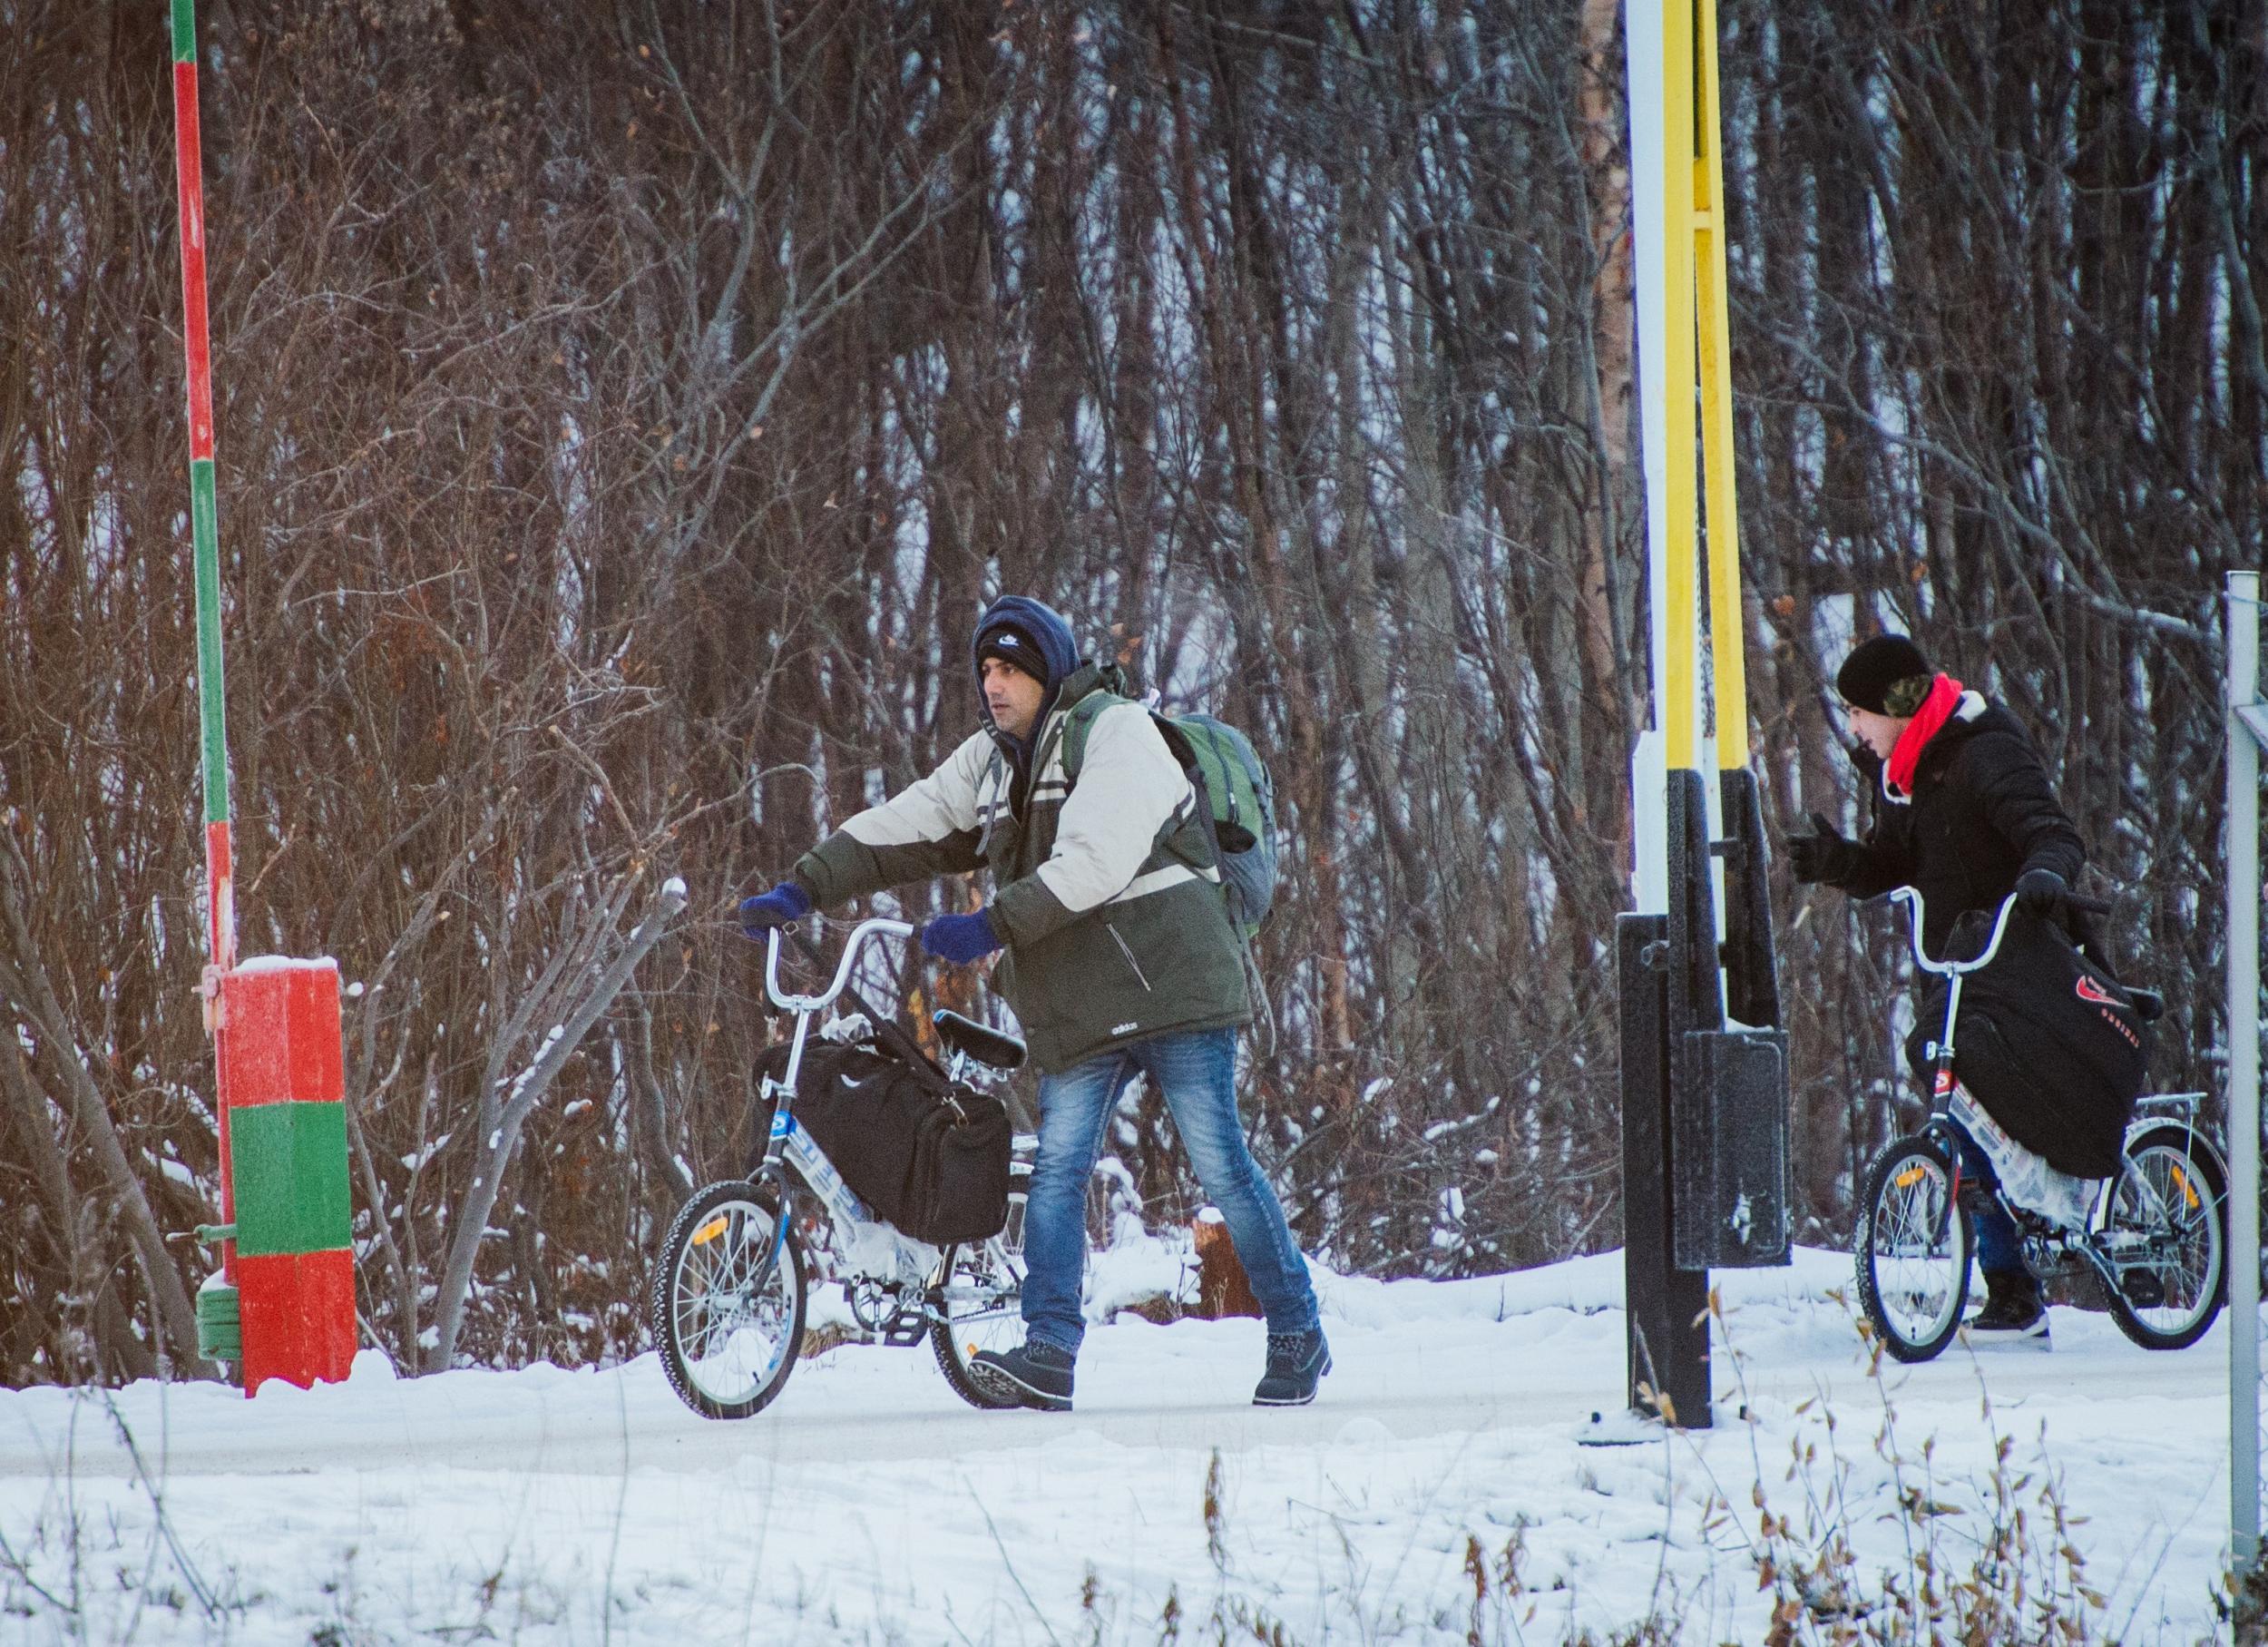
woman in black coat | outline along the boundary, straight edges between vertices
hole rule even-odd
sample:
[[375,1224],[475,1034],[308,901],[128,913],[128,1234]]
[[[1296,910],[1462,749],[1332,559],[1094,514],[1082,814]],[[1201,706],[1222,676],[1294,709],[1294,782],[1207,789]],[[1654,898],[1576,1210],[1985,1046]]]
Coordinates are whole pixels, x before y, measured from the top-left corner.
[[[2055,797],[2044,760],[2026,730],[2009,711],[1933,670],[1908,637],[1884,633],[1857,646],[1838,672],[1837,685],[1861,747],[1853,755],[1876,789],[1872,824],[1862,840],[1846,839],[1821,814],[1813,814],[1813,833],[1787,842],[1796,881],[1829,885],[1862,899],[1910,883],[1924,896],[1923,949],[1942,956],[1959,918],[1972,911],[1993,912],[2012,891],[2025,908],[2046,918],[2058,915],[2086,858],[2078,831]],[[1988,1303],[1969,1326],[1973,1338],[2048,1340],[2048,1324],[2036,1281],[2023,1261],[2019,1233],[1996,1203],[1977,1219],[1979,1262],[1988,1286]],[[1979,1150],[1966,1168],[1989,1181],[1991,1170]]]

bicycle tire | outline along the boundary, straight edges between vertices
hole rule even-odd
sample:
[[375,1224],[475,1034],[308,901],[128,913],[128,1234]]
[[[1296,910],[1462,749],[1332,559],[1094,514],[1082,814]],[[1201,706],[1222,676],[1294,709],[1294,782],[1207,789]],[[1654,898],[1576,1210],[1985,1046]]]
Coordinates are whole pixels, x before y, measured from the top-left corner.
[[1960,1330],[1969,1290],[1975,1237],[1970,1214],[1954,1199],[1954,1166],[1941,1147],[1923,1136],[1894,1140],[1869,1166],[1853,1245],[1857,1284],[1863,1310],[1880,1341],[1893,1358],[1907,1364],[1927,1361],[1941,1353]]
[[790,1226],[762,1299],[743,1295],[745,1286],[781,1228],[777,1191],[738,1180],[703,1186],[684,1204],[668,1230],[651,1287],[651,1328],[666,1376],[681,1401],[705,1417],[728,1421],[751,1417],[777,1398],[794,1368],[801,1345],[807,1305],[807,1274],[799,1239]]
[[[2148,1350],[2173,1350],[2194,1345],[2209,1329],[2225,1301],[2228,1278],[2227,1186],[2219,1161],[2189,1127],[2176,1121],[2152,1125],[2130,1140],[2124,1152],[2134,1170],[2113,1182],[2104,1199],[2102,1220],[2094,1238],[2115,1246],[2121,1227],[2129,1227],[2147,1240],[2155,1221],[2142,1200],[2146,1195],[2166,1207],[2182,1230],[2183,1251],[2200,1250],[2201,1262],[2180,1267],[2180,1303],[2140,1304],[2117,1287],[2100,1285],[2107,1309],[2126,1337]],[[2162,1289],[2174,1278],[2162,1264],[2151,1267]]]
[[[957,1396],[981,1410],[1003,1410],[1022,1405],[1012,1390],[994,1387],[973,1365],[975,1354],[983,1349],[1005,1350],[1022,1338],[1019,1305],[1022,1279],[1022,1240],[1029,1174],[1012,1176],[1008,1219],[1000,1234],[983,1242],[960,1244],[947,1252],[941,1292],[932,1299],[938,1312],[931,1326],[931,1341],[941,1372]],[[982,1294],[976,1308],[955,1315],[953,1302],[965,1289]]]

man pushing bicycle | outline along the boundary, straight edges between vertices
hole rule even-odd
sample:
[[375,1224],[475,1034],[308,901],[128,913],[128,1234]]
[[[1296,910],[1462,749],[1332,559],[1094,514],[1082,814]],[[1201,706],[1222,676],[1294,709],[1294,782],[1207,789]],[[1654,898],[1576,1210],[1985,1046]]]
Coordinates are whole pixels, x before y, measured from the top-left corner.
[[[2046,919],[2060,916],[2086,858],[2078,831],[2054,795],[2044,761],[2031,738],[2011,712],[1933,669],[1909,637],[1886,632],[1856,646],[1837,672],[1837,687],[1859,745],[1852,756],[1876,779],[1872,823],[1861,841],[1844,838],[1822,814],[1813,813],[1813,832],[1787,841],[1795,880],[1831,886],[1862,899],[1910,884],[1925,897],[1927,925],[1921,940],[1927,954],[1942,956],[1959,919],[1970,911],[1993,912],[2012,891],[2026,911]],[[2037,1281],[2024,1260],[2020,1234],[2009,1215],[1989,1198],[1977,1213],[1978,1261],[1987,1281],[1988,1302],[1968,1327],[1972,1339],[2048,1341],[2048,1325]],[[1981,1147],[1964,1139],[1964,1171],[1989,1185],[1996,1175]]]
[[1081,662],[1068,623],[1040,601],[1006,595],[980,618],[972,657],[989,721],[926,777],[849,820],[797,862],[786,880],[739,907],[750,936],[889,887],[985,868],[993,875],[992,901],[974,913],[939,916],[921,929],[923,948],[944,962],[966,966],[1004,950],[993,981],[1017,1013],[1041,1073],[1039,1145],[1024,1218],[1023,1345],[975,1358],[1030,1407],[1069,1411],[1081,1338],[1087,1186],[1121,1092],[1140,1073],[1160,1089],[1202,1187],[1222,1214],[1267,1320],[1267,1358],[1256,1405],[1310,1403],[1331,1363],[1310,1281],[1277,1199],[1250,1155],[1236,1108],[1236,1031],[1252,1018],[1243,946],[1225,894],[1206,805],[1144,706],[1110,694],[1102,665]]

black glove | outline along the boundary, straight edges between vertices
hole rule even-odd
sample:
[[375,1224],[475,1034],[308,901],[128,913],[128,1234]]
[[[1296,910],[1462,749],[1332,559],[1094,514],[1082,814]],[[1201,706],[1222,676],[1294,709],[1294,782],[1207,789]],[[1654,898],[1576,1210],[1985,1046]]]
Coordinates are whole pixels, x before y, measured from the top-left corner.
[[1857,864],[1857,847],[1836,829],[1823,814],[1814,811],[1810,816],[1813,833],[1789,835],[1785,842],[1794,878],[1800,884],[1837,883],[1847,878]]
[[2021,872],[2015,884],[2015,894],[2020,907],[2037,918],[2052,918],[2059,912],[2069,892],[2069,886],[2059,873],[2044,868],[2033,868]]

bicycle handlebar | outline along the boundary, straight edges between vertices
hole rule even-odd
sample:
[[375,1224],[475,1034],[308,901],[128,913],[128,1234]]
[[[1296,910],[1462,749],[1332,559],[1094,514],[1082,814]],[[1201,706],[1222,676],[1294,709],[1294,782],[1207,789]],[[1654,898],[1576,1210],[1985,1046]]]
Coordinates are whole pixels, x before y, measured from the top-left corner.
[[871,936],[910,936],[915,929],[909,922],[877,917],[865,919],[855,928],[846,945],[830,985],[823,994],[813,995],[786,994],[779,985],[777,969],[783,932],[796,932],[796,924],[771,928],[767,935],[766,988],[768,998],[782,1010],[799,1013],[819,1011],[834,1003],[845,991],[862,944]]
[[[1992,961],[2003,938],[2009,917],[2019,899],[2013,891],[1999,903],[1989,941],[1980,954],[1967,962],[1930,960],[1922,946],[1925,907],[1923,897],[1917,887],[1907,884],[1866,903],[1904,903],[1908,907],[1910,917],[1910,941],[1917,966],[1937,975],[1956,975],[1980,970]],[[2066,893],[2061,901],[2068,907],[2088,914],[2107,915],[2112,911],[2109,902],[2074,893]]]

